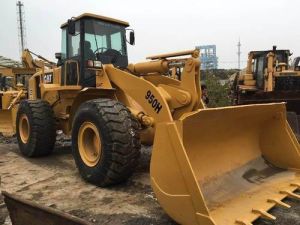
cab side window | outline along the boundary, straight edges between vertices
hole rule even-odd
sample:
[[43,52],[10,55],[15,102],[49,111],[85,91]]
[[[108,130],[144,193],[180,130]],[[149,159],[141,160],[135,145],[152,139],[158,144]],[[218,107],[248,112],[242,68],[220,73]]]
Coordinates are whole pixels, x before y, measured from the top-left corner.
[[254,77],[256,80],[257,87],[260,89],[263,89],[264,85],[264,77],[265,61],[265,57],[263,56],[259,56],[254,60],[254,64],[253,73]]
[[64,60],[67,58],[67,48],[66,44],[67,34],[66,28],[64,28],[63,30],[62,28],[62,32],[61,45],[61,59]]
[[78,20],[75,24],[75,35],[72,35],[68,34],[68,58],[72,58],[80,55],[80,24]]

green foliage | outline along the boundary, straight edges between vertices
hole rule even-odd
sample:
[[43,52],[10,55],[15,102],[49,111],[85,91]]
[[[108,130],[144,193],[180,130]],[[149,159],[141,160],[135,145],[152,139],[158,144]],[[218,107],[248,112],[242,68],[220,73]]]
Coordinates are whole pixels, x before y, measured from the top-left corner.
[[229,88],[229,84],[227,81],[223,86],[220,82],[220,79],[217,77],[211,72],[209,73],[207,70],[206,76],[207,74],[205,83],[207,87],[208,92],[209,102],[208,107],[218,107],[229,106],[231,102],[230,99],[229,94],[230,86]]
[[229,79],[230,76],[235,73],[239,71],[236,69],[215,69],[213,70],[201,70],[201,78],[202,80],[206,80],[210,75],[211,77],[211,74],[213,74],[217,77],[224,80],[227,79]]

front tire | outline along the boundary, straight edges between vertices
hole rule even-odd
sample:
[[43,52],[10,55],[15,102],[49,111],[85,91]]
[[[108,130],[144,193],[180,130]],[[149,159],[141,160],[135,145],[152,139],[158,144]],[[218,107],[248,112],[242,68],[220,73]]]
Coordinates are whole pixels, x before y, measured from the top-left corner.
[[87,181],[102,187],[119,183],[124,181],[130,177],[137,165],[140,154],[140,149],[141,145],[138,133],[139,123],[133,117],[128,109],[124,105],[117,101],[109,99],[96,99],[83,103],[77,111],[73,124],[72,135],[72,149],[74,158],[77,166],[82,177]]
[[55,120],[54,113],[51,107],[47,102],[40,100],[25,100],[20,103],[17,115],[16,122],[16,128],[17,138],[20,150],[23,155],[27,157],[32,157],[45,156],[50,154],[53,150],[56,139],[56,125]]

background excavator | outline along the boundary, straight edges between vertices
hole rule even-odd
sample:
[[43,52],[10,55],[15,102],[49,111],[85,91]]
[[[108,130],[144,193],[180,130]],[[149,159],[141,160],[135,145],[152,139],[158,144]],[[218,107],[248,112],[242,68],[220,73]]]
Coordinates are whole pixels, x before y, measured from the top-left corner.
[[206,109],[201,99],[199,51],[195,50],[150,56],[145,63],[128,64],[126,40],[129,44],[134,44],[134,32],[130,31],[126,39],[127,22],[93,14],[84,14],[69,20],[62,25],[62,51],[56,55],[58,62],[55,68],[43,68],[30,77],[26,96],[13,103],[10,109],[1,110],[0,114],[7,121],[0,131],[5,132],[8,128],[16,132],[20,150],[25,157],[47,156],[53,150],[57,129],[72,137],[72,153],[80,174],[87,181],[102,187],[107,187],[124,181],[133,173],[138,162],[141,144],[153,144],[150,171],[151,184],[157,198],[163,209],[179,224],[190,225],[248,225],[260,217],[272,220],[277,219],[267,211],[276,206],[288,206],[281,200],[288,196],[299,198],[294,192],[300,187],[299,171],[300,167],[299,145],[296,138],[286,120],[286,111],[284,103],[278,103]]

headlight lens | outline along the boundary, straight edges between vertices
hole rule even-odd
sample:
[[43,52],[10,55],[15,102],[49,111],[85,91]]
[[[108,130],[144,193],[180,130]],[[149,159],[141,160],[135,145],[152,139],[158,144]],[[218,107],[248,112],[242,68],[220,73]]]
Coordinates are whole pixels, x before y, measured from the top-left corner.
[[94,61],[94,67],[101,68],[102,66],[102,65],[101,61]]
[[102,68],[102,64],[101,61],[99,61],[87,60],[86,63],[87,67],[92,68]]

